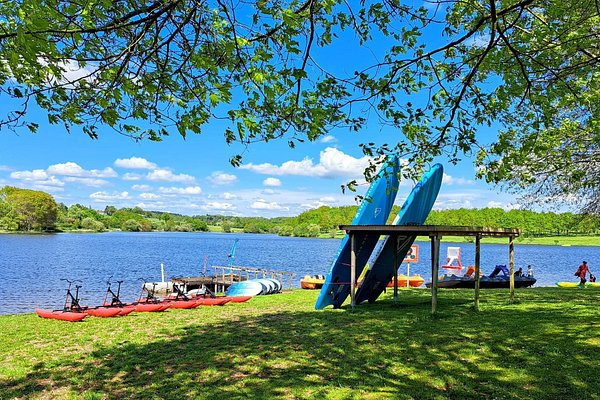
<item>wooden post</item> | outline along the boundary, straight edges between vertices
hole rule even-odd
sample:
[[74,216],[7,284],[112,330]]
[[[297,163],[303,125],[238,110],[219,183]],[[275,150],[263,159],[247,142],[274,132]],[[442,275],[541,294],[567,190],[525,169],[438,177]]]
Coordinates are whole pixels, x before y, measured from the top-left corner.
[[431,236],[431,251],[432,273],[432,283],[431,287],[432,293],[432,314],[435,314],[437,310],[437,299],[438,279],[439,257],[439,244],[440,238],[437,236]]
[[475,293],[474,306],[476,311],[480,310],[479,309],[480,287],[480,245],[481,235],[477,233],[475,244],[476,249],[475,258]]
[[394,297],[393,304],[396,305],[398,300],[398,270],[399,266],[398,259],[398,237],[399,236],[395,235],[392,237],[394,244],[393,264],[394,266]]
[[355,293],[356,289],[355,285],[356,277],[356,241],[355,234],[351,233],[350,232],[351,250],[351,275],[350,281],[351,306],[353,310],[355,306]]
[[514,302],[514,236],[510,236],[509,239],[509,252],[510,282],[510,303]]

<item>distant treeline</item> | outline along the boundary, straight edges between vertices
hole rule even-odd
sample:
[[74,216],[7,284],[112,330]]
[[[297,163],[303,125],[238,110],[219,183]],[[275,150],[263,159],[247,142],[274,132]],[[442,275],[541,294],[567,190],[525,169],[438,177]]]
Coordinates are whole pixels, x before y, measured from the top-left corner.
[[[335,237],[338,232],[338,226],[352,222],[357,206],[335,207],[322,207],[304,212],[295,217],[262,218],[258,217],[240,217],[209,215],[186,216],[172,213],[153,211],[146,211],[138,207],[118,209],[111,205],[100,211],[78,204],[69,207],[61,203],[57,204],[52,196],[43,192],[6,186],[0,190],[0,230],[9,231],[74,231],[81,230],[101,232],[108,230],[137,231],[161,231],[204,232],[210,229],[224,232],[273,233],[285,236],[310,237]],[[525,210],[515,210],[505,211],[499,208],[467,209],[462,208],[442,211],[432,211],[427,219],[425,224],[446,225],[501,227],[508,228],[520,228],[525,236],[557,236],[598,234],[600,230],[600,218],[569,213],[536,212]],[[387,223],[391,223],[400,208],[395,206]]]
[[[505,211],[499,208],[469,209],[462,208],[438,211],[432,210],[424,224],[433,225],[477,226],[505,228],[520,228],[524,236],[563,236],[579,234],[587,235],[600,233],[600,218],[591,216],[569,213],[537,212],[526,210],[515,210]],[[350,223],[358,207],[354,206],[332,208],[324,206],[320,208],[307,211],[288,221],[284,227],[280,228],[279,233],[284,235],[291,234],[297,236],[294,230],[301,231],[316,230],[316,226],[322,232],[333,232],[337,230],[338,225]],[[399,206],[394,206],[387,223],[391,224],[399,210]]]

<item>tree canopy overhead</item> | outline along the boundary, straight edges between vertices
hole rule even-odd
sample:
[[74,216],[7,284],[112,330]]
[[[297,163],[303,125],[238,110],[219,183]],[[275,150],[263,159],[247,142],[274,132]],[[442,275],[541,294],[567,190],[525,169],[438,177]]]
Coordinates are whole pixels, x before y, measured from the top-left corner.
[[[418,167],[443,154],[454,160],[474,154],[480,177],[518,190],[525,189],[537,200],[573,199],[587,211],[600,212],[599,92],[600,15],[598,2],[589,0],[541,1],[527,0],[415,2],[415,6],[395,0],[351,2],[339,0],[274,1],[110,0],[80,2],[51,0],[22,0],[0,3],[0,97],[15,99],[0,117],[0,127],[37,129],[38,123],[27,118],[27,110],[32,101],[47,111],[49,122],[82,126],[86,134],[97,138],[100,126],[109,126],[128,136],[157,140],[175,129],[182,135],[201,132],[203,126],[217,117],[228,122],[223,139],[244,144],[281,138],[293,146],[297,141],[314,140],[336,125],[358,130],[367,124],[365,110],[399,131],[395,143],[365,143],[362,150],[368,155],[397,151]],[[334,68],[326,62],[327,49],[342,40],[359,49],[370,48],[373,58],[339,60],[346,68]],[[231,158],[233,165],[241,163],[239,155]]]

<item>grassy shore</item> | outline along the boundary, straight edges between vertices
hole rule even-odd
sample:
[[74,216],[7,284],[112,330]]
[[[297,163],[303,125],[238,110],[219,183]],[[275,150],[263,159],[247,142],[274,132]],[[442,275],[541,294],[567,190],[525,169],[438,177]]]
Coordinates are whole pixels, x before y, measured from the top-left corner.
[[389,294],[374,304],[361,305],[352,311],[347,308],[317,312],[312,309],[318,292],[300,291],[257,297],[246,303],[186,310],[172,310],[159,314],[136,314],[116,319],[87,318],[80,324],[41,319],[34,315],[0,316],[0,398],[55,399],[105,399],[109,398],[162,399],[312,398],[317,399],[502,398],[538,399],[597,398],[600,391],[598,353],[600,349],[600,290],[568,290],[540,288],[517,291],[517,302],[510,304],[507,290],[483,290],[479,313],[473,310],[471,290],[440,290],[437,316],[430,315],[430,292],[423,289],[401,290],[399,305],[393,305]]

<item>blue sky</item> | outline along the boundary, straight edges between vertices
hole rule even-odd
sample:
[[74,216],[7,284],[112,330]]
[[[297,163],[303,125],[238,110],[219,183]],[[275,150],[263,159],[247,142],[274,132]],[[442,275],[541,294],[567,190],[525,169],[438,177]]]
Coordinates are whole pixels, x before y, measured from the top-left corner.
[[[185,140],[175,132],[159,143],[147,141],[135,142],[108,129],[100,129],[100,139],[92,140],[76,129],[70,134],[61,126],[47,124],[46,115],[34,107],[29,110],[29,119],[40,124],[39,133],[31,134],[26,129],[16,133],[5,130],[0,131],[0,184],[46,191],[68,206],[77,203],[103,210],[107,205],[126,207],[139,206],[147,210],[167,211],[190,215],[205,214],[220,214],[246,216],[294,216],[308,209],[323,205],[338,206],[355,204],[355,193],[341,191],[341,185],[353,179],[365,181],[361,174],[369,162],[362,155],[358,144],[366,142],[393,143],[398,132],[369,120],[369,127],[358,133],[338,128],[316,142],[298,144],[295,149],[290,149],[284,140],[254,144],[247,148],[226,144],[222,133],[224,127],[217,122],[204,127],[201,135],[190,134]],[[520,207],[514,196],[500,192],[482,182],[474,180],[475,172],[472,162],[468,159],[455,166],[440,158],[445,170],[444,182],[435,209],[498,207],[506,209]],[[315,56],[328,68],[351,74],[359,64],[369,64],[368,58],[382,46],[381,40],[375,40],[370,49],[363,46],[357,50],[345,39],[337,41],[325,50],[316,50]],[[401,205],[412,187],[412,182],[404,182],[395,203]],[[229,164],[228,158],[243,151],[243,165],[236,169]],[[494,128],[487,128],[489,132],[481,131],[482,137],[495,137]],[[440,36],[429,34],[429,39],[439,43]],[[367,189],[364,185],[359,187],[359,194]],[[0,98],[5,109],[8,105],[5,99]]]
[[[62,127],[44,124],[44,114],[37,113],[42,124],[39,133],[1,131],[0,136],[0,184],[42,190],[51,193],[55,199],[68,205],[78,203],[98,209],[111,205],[118,207],[139,206],[147,210],[169,211],[188,215],[215,214],[274,217],[296,215],[308,209],[323,205],[336,206],[355,204],[355,193],[341,191],[341,185],[353,179],[362,180],[362,172],[368,161],[363,157],[358,144],[370,140],[391,140],[394,133],[381,131],[371,134],[367,132],[353,133],[340,129],[314,143],[304,143],[291,150],[284,141],[252,145],[246,149],[226,145],[219,126],[208,126],[201,135],[192,135],[185,139],[175,134],[158,143],[146,141],[138,142],[106,130],[94,141],[81,133],[67,133]],[[501,193],[482,182],[474,180],[474,167],[468,160],[456,166],[440,160],[447,171],[435,209],[496,206],[507,209],[519,206],[513,196]],[[395,204],[402,204],[413,184],[404,181]],[[243,150],[244,165],[235,169],[229,163],[229,158]],[[358,192],[367,189],[363,184]]]

